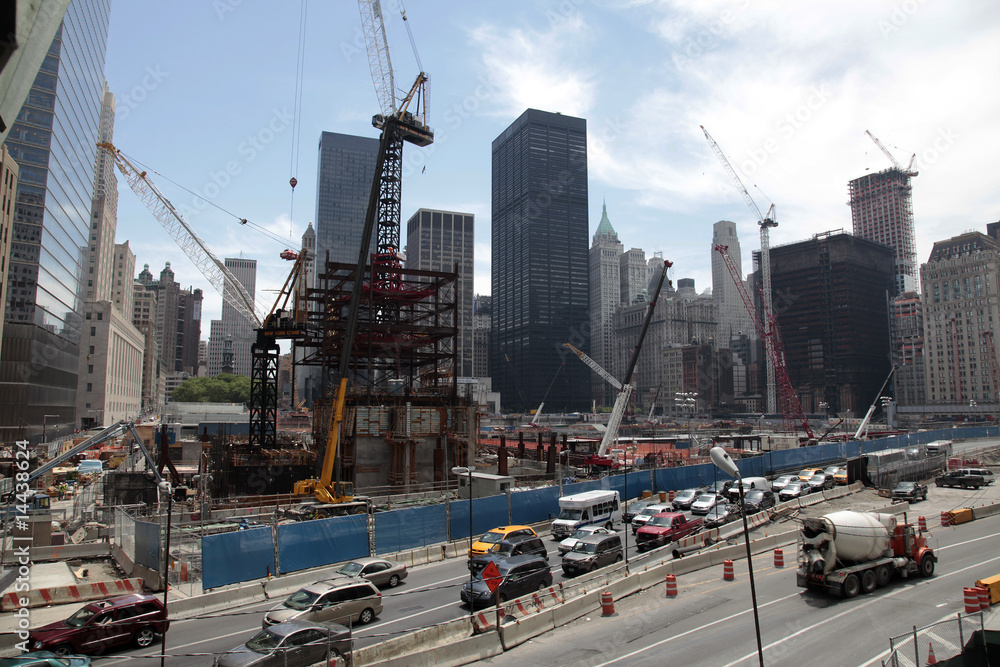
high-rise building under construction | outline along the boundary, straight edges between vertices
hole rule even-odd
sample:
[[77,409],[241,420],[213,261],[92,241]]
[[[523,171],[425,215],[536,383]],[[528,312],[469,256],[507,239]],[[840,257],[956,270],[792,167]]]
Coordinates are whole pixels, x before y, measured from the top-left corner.
[[849,192],[854,236],[891,247],[894,252],[894,270],[895,296],[908,292],[915,292],[919,290],[912,205],[912,187],[909,180],[917,173],[894,167],[880,172],[865,175],[849,182]]

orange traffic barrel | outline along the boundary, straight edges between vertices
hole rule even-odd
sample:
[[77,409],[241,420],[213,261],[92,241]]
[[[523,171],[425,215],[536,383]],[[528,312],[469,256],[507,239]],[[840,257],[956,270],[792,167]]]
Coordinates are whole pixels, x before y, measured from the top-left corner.
[[666,574],[666,596],[671,597],[677,596],[677,589],[676,576],[672,574]]
[[777,547],[774,551],[774,567],[779,568],[784,567],[783,550]]
[[922,516],[918,516],[918,529],[921,531],[927,531],[926,519]]
[[611,592],[606,591],[601,593],[602,616],[608,617],[616,615],[614,605],[613,597]]
[[940,524],[942,527],[946,527],[950,525],[950,512],[942,511],[940,517]]
[[977,593],[981,610],[985,610],[989,609],[991,605],[989,589],[984,586],[976,586],[975,589]]
[[968,615],[980,611],[979,595],[975,587],[964,587],[964,597],[965,611]]
[[728,559],[724,561],[724,567],[723,576],[724,580],[731,581],[735,579],[733,561]]

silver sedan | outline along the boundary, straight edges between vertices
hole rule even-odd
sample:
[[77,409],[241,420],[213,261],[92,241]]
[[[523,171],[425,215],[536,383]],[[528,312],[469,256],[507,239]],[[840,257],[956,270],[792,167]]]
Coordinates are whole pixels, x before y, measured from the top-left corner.
[[377,558],[366,557],[347,562],[336,570],[335,574],[340,576],[361,577],[370,581],[377,586],[381,588],[385,587],[392,588],[398,585],[408,574],[404,563]]

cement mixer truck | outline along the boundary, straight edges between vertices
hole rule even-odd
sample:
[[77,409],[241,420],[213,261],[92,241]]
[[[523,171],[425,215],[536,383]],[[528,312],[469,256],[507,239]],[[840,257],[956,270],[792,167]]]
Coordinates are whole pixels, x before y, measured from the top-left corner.
[[850,511],[839,511],[816,518],[804,518],[801,530],[798,560],[797,583],[799,587],[825,591],[848,598],[886,586],[896,575],[907,578],[913,576],[929,577],[933,575],[937,558],[932,549],[927,546],[925,536],[896,515]]

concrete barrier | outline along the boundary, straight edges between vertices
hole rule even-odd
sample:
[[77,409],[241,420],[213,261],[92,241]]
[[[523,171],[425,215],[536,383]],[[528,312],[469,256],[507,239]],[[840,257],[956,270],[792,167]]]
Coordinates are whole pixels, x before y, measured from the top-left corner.
[[[12,611],[22,607],[32,608],[57,604],[63,604],[101,599],[133,593],[139,593],[143,591],[142,578],[115,580],[68,586],[35,589],[18,593],[6,593],[0,599],[0,611]],[[21,604],[26,599],[28,604]]]
[[553,608],[552,611],[552,619],[555,627],[559,627],[577,619],[589,613],[596,613],[600,606],[600,590],[595,590],[566,601],[566,602]]
[[[30,547],[30,557],[32,562],[40,562],[87,558],[108,557],[111,553],[111,544],[107,542],[97,542],[93,543],[69,544],[56,546]],[[7,550],[4,554],[3,564],[12,564],[18,562],[18,556],[14,550]]]
[[978,519],[981,518],[994,515],[1000,513],[1000,504],[994,504],[973,509],[974,518]]
[[[397,659],[403,659],[431,651],[438,647],[458,644],[474,635],[471,618],[466,616],[459,619],[417,630],[413,632],[396,636],[368,647],[354,651],[355,664],[374,664]],[[494,642],[499,643],[496,633],[487,633],[479,636],[492,636]],[[492,613],[494,609],[489,609],[486,613]],[[415,664],[435,664],[419,662]]]
[[504,650],[509,650],[543,633],[555,629],[554,614],[554,609],[533,614],[510,623],[504,623],[499,630],[500,640]]
[[370,666],[389,667],[449,667],[463,665],[497,656],[504,652],[498,633],[490,632],[460,639],[444,645],[415,650],[409,654],[386,658],[378,657],[379,644],[354,651],[352,658],[356,667]]

